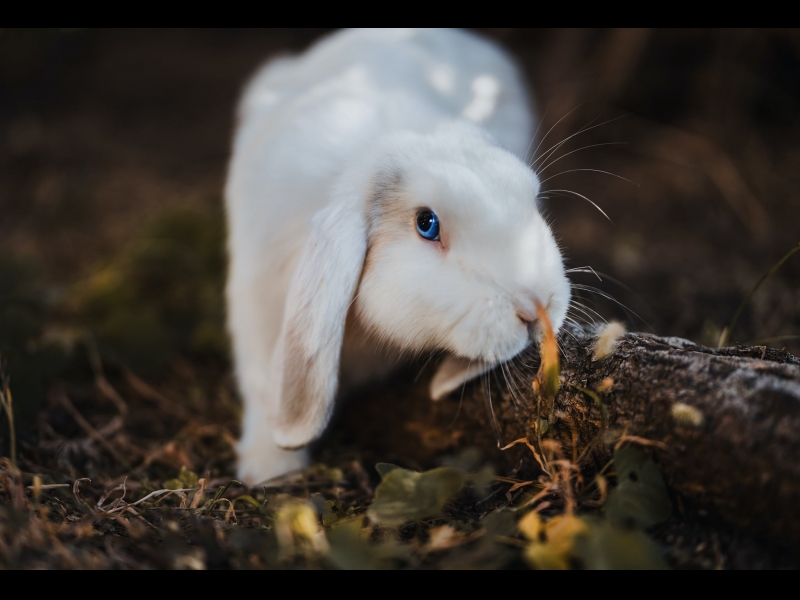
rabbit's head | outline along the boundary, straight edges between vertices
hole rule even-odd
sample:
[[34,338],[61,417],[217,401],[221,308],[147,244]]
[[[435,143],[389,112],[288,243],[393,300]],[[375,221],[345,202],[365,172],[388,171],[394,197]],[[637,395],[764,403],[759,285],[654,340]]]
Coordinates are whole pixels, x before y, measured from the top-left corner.
[[339,358],[348,313],[368,335],[400,354],[444,350],[462,361],[450,362],[432,391],[434,397],[452,389],[452,381],[462,381],[467,371],[512,359],[539,335],[536,301],[545,307],[554,328],[561,327],[571,294],[560,251],[537,206],[538,180],[534,173],[515,156],[497,147],[478,129],[454,123],[426,135],[412,133],[396,134],[382,143],[365,161],[343,176],[330,204],[314,217],[311,234],[291,283],[277,355],[282,379],[275,424],[276,443],[289,447],[302,446],[321,434],[330,415],[338,383]]

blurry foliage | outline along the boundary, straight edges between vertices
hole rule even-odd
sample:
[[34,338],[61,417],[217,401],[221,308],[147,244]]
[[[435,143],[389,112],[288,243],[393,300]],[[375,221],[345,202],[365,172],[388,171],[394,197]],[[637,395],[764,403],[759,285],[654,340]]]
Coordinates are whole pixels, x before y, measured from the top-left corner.
[[525,559],[533,568],[563,570],[573,568],[581,568],[591,570],[611,569],[620,570],[645,569],[662,569],[666,566],[660,550],[651,539],[640,530],[622,527],[609,521],[592,516],[558,515],[543,523],[537,512],[529,512],[520,523],[520,529],[531,542],[525,550]]
[[42,407],[48,385],[57,377],[85,377],[88,371],[86,344],[98,347],[101,357],[145,374],[161,373],[177,355],[183,355],[198,360],[227,365],[228,341],[224,328],[222,291],[225,271],[224,221],[220,212],[182,209],[168,211],[154,220],[117,255],[84,280],[65,290],[45,288],[39,269],[34,262],[10,255],[0,255],[0,352],[7,360],[15,402],[15,415],[18,429],[28,429]]
[[176,478],[170,479],[163,482],[164,488],[172,490],[195,488],[198,484],[198,475],[184,466],[183,465]]
[[533,567],[539,569],[660,569],[666,566],[660,550],[643,531],[666,520],[672,515],[672,508],[660,471],[651,458],[639,449],[627,447],[615,451],[613,461],[617,471],[618,484],[611,492],[606,503],[604,518],[597,515],[577,515],[566,513],[555,516],[546,521],[534,510],[527,513],[519,520],[518,529],[529,542],[525,550],[525,559]]
[[463,470],[452,467],[443,467],[422,473],[405,469],[386,463],[378,463],[377,468],[383,479],[375,492],[375,499],[368,514],[373,522],[388,526],[398,526],[410,521],[439,516],[445,503],[463,488],[468,477]]
[[603,520],[587,518],[590,527],[589,534],[577,537],[575,541],[575,550],[581,561],[582,568],[594,570],[627,570],[638,569],[643,570],[666,569],[666,564],[661,551],[651,539],[640,530],[623,528]]
[[368,570],[396,568],[409,559],[411,553],[411,546],[400,544],[394,537],[388,536],[378,543],[369,543],[370,529],[364,529],[364,517],[355,517],[348,520],[331,529],[326,533],[330,549],[326,557],[326,564],[338,569],[349,570]]
[[662,522],[672,515],[672,504],[667,493],[667,489],[659,469],[652,459],[641,450],[631,447],[618,449],[614,454],[614,462],[618,484],[609,494],[606,504],[605,515],[607,519],[630,527],[647,528]]
[[[17,427],[26,427],[30,425],[42,406],[47,385],[55,377],[63,372],[68,362],[68,356],[64,346],[45,335],[45,320],[49,310],[49,303],[36,265],[32,262],[6,255],[0,255],[0,354],[8,360],[8,371],[14,394],[14,408]],[[5,415],[0,415],[0,437],[5,443]]]
[[227,359],[228,343],[223,324],[224,307],[222,293],[225,269],[224,238],[224,219],[220,213],[182,209],[170,211],[156,219],[105,266],[75,287],[71,300],[80,322],[96,335],[101,354],[140,372],[151,373],[163,370],[177,354],[223,361]]

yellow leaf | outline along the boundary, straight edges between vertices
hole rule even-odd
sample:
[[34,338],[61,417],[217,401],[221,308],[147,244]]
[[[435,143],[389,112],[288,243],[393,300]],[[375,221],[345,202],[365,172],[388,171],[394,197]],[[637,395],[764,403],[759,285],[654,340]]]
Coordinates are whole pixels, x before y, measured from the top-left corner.
[[539,514],[534,511],[530,511],[519,521],[518,526],[519,531],[529,540],[535,542],[540,542],[544,528],[542,520]]
[[279,545],[284,556],[296,554],[310,550],[318,554],[326,553],[328,549],[327,541],[318,524],[316,511],[310,504],[303,502],[289,502],[278,510],[275,523],[275,530]]
[[584,534],[589,532],[589,526],[585,521],[573,515],[559,515],[548,521],[545,525],[545,532],[548,544],[555,547],[560,553],[569,554],[572,550],[574,539],[579,535]]
[[524,554],[525,558],[532,567],[541,570],[567,570],[570,566],[566,557],[560,554],[549,544],[543,544],[535,543],[528,546]]
[[531,512],[522,519],[519,524],[520,531],[527,537],[533,541],[526,549],[524,555],[529,564],[537,569],[570,569],[571,561],[575,556],[575,539],[590,532],[590,526],[582,519],[573,515],[561,515],[554,517],[542,525],[541,520],[537,513]]

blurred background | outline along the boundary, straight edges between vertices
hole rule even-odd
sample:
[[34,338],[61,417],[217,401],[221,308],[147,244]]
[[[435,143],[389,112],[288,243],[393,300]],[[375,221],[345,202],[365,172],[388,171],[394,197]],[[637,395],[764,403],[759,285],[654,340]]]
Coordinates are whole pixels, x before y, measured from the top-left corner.
[[[280,53],[301,51],[328,31],[315,29],[247,30],[5,30],[0,31],[0,347],[14,381],[20,419],[33,418],[47,382],[64,375],[71,345],[87,338],[105,360],[147,375],[179,363],[226,373],[228,364],[221,295],[225,266],[222,196],[237,99],[246,80],[263,61]],[[571,267],[593,266],[603,281],[588,272],[573,275],[575,283],[597,287],[629,309],[590,291],[580,292],[601,317],[622,319],[630,329],[680,336],[712,346],[758,279],[800,241],[800,142],[800,30],[562,30],[488,29],[480,32],[509,48],[527,74],[541,121],[539,137],[550,130],[541,151],[590,125],[599,125],[571,139],[559,152],[565,156],[542,173],[546,189],[568,189],[591,198],[610,216],[612,223],[579,197],[555,194],[545,204]],[[800,254],[790,258],[750,301],[731,335],[731,342],[764,343],[800,354]]]

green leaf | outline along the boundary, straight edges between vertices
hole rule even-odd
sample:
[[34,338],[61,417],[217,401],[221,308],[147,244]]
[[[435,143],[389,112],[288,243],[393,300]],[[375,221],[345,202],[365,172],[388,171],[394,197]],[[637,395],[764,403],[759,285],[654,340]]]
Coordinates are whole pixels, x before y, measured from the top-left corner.
[[182,483],[182,487],[188,489],[192,488],[197,487],[199,478],[197,474],[189,470],[183,465],[178,475],[178,480]]
[[250,495],[243,495],[238,497],[233,501],[236,502],[243,501],[257,509],[262,510],[262,506],[257,500]]
[[659,469],[653,460],[644,452],[636,448],[627,447],[616,451],[614,455],[614,462],[619,483],[610,493],[606,504],[605,515],[610,520],[644,529],[667,520],[672,515],[672,505]]
[[361,533],[363,518],[357,518],[343,524],[335,529],[328,532],[327,537],[330,549],[326,560],[335,568],[346,570],[370,570],[379,568],[380,564],[376,564],[374,553],[368,542],[362,538]]
[[375,492],[375,499],[368,513],[369,519],[375,523],[387,526],[398,526],[408,522],[440,515],[442,508],[446,502],[463,488],[468,476],[463,470],[451,467],[443,467],[421,473],[396,467],[385,473]]
[[542,418],[538,419],[538,432],[540,436],[544,436],[547,432],[549,428],[549,423],[547,419],[540,419]]
[[593,570],[646,570],[665,569],[666,565],[660,550],[648,536],[639,530],[622,528],[611,523],[597,519],[587,519],[591,526],[587,533],[576,537],[574,543],[574,554],[582,568]]
[[378,543],[372,543],[368,542],[369,531],[362,531],[364,517],[357,517],[344,520],[335,528],[327,532],[329,551],[325,559],[329,565],[339,569],[354,570],[367,570],[397,568],[398,564],[407,561],[412,553],[412,548],[407,544],[402,544],[389,535],[382,541]]
[[495,481],[495,473],[494,468],[490,465],[485,465],[476,473],[469,476],[470,483],[474,486],[476,493],[480,496],[484,496],[488,491],[489,486]]
[[328,500],[324,502],[322,518],[323,527],[328,528],[335,524],[342,519],[348,516],[341,503],[332,500]]

